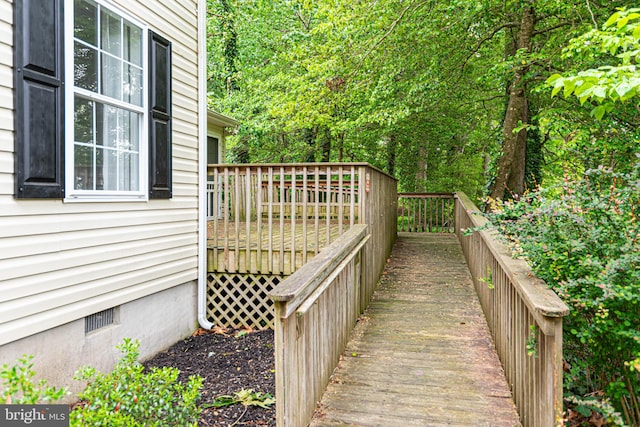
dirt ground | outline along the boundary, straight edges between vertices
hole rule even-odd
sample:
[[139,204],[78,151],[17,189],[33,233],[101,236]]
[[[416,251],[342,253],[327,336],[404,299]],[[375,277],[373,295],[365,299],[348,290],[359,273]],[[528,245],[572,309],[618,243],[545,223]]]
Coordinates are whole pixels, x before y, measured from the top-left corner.
[[[248,332],[244,331],[223,331],[218,329],[216,333],[208,333],[201,329],[192,336],[175,344],[166,351],[145,362],[145,366],[174,367],[180,370],[180,381],[186,381],[189,375],[199,375],[204,379],[201,395],[200,404],[210,403],[217,397],[223,395],[231,395],[243,389],[252,389],[257,392],[269,393],[275,397],[275,376],[273,338],[273,331]],[[275,426],[275,405],[271,405],[268,409],[250,405],[235,404],[227,407],[203,409],[199,421],[199,426],[225,427],[234,425],[239,426]]]

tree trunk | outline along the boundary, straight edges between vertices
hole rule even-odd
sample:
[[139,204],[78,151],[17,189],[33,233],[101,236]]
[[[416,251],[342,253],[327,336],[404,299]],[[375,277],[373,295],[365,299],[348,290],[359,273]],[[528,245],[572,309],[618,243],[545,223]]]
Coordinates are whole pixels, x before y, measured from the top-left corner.
[[[525,175],[526,163],[527,141],[528,138],[527,131],[524,129],[516,134],[516,141],[514,155],[508,180],[505,187],[513,194],[522,195],[525,189]],[[528,109],[526,105],[526,93],[525,95],[525,106],[522,112],[521,123],[528,123]]]
[[236,27],[234,19],[234,15],[229,4],[228,0],[220,0],[220,5],[222,12],[219,23],[219,27],[223,37],[223,46],[224,68],[226,73],[225,84],[228,96],[239,90],[239,86],[237,80],[237,71],[236,62],[238,58],[237,37]]
[[387,156],[387,171],[390,176],[395,176],[395,169],[397,150],[397,139],[396,135],[392,133],[392,134],[387,137],[387,148],[386,152]]
[[342,161],[343,163],[344,155],[344,132],[342,132],[338,135],[337,139],[338,147],[338,157],[337,161],[341,163]]
[[329,130],[325,128],[324,131],[324,139],[322,145],[322,154],[321,161],[324,162],[329,162],[331,157],[331,152],[332,144],[330,132]]
[[316,148],[317,130],[317,126],[312,128],[303,128],[303,138],[307,146],[308,146],[306,156],[305,154],[304,162],[315,162],[316,157],[316,153],[317,147]]
[[417,161],[415,192],[425,192],[426,190],[427,173],[428,163],[428,150],[421,146],[419,149]]
[[[491,198],[503,199],[507,190],[520,196],[524,191],[524,171],[526,163],[526,130],[522,129],[517,132],[513,131],[520,126],[528,123],[528,112],[524,76],[529,69],[528,65],[524,64],[517,68],[509,89],[509,99],[503,126],[503,145],[502,154],[498,162],[497,175],[491,191]],[[527,4],[522,13],[521,22],[517,46],[521,50],[530,51],[535,27],[535,11],[533,6]]]

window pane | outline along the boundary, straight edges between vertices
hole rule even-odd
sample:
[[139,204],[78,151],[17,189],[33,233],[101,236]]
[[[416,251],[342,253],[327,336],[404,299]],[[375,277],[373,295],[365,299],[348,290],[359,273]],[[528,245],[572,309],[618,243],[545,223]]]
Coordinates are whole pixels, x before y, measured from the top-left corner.
[[139,119],[140,115],[138,113],[121,110],[123,113],[121,123],[122,123],[121,148],[128,151],[139,152],[139,134],[140,136]]
[[74,36],[79,39],[84,41],[94,46],[98,46],[97,35],[97,8],[95,3],[87,0],[75,0],[74,5],[75,12],[74,21]]
[[101,93],[118,100],[122,100],[122,62],[115,58],[106,54],[102,54],[101,85]]
[[76,42],[74,44],[74,82],[75,86],[95,92],[97,92],[97,71],[98,67],[97,63],[98,57],[96,50],[80,43]]
[[80,98],[76,96],[74,102],[75,106],[74,119],[74,141],[76,142],[93,143],[94,138],[93,131],[93,102]]
[[101,47],[102,49],[119,57],[122,57],[121,52],[121,20],[118,16],[113,14],[105,9],[101,7]]
[[125,153],[127,152],[121,154],[119,168],[119,191],[136,191],[139,189],[138,180],[139,173],[138,171],[139,159],[137,154],[133,153]]
[[125,79],[123,83],[123,101],[128,102],[135,105],[142,106],[142,84],[143,82],[142,69],[131,65],[125,65]]
[[142,36],[141,29],[125,21],[124,26],[124,59],[138,66],[142,67]]
[[84,190],[93,190],[93,148],[89,146],[74,145],[74,185],[75,189]]
[[117,191],[117,151],[111,149],[97,148],[96,153],[97,154],[96,159],[97,190],[112,191]]
[[97,135],[96,142],[97,145],[115,148],[117,146],[119,129],[118,118],[118,108],[109,105],[97,104],[96,113],[96,131]]

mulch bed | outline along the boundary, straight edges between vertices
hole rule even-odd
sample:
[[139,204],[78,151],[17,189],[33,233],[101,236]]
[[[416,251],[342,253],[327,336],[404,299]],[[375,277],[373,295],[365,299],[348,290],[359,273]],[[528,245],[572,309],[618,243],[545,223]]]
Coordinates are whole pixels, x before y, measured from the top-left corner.
[[[231,395],[243,389],[252,389],[257,392],[269,393],[275,397],[275,375],[273,337],[273,331],[268,330],[262,331],[227,330],[216,328],[212,331],[198,330],[194,335],[175,344],[167,350],[155,356],[143,364],[148,367],[174,367],[180,370],[180,381],[186,381],[189,375],[199,375],[204,379],[201,394],[200,405],[210,403],[217,397],[223,395]],[[275,404],[266,409],[250,405],[235,404],[231,406],[216,408],[204,408],[197,425],[202,426],[223,427],[230,426],[275,426]]]

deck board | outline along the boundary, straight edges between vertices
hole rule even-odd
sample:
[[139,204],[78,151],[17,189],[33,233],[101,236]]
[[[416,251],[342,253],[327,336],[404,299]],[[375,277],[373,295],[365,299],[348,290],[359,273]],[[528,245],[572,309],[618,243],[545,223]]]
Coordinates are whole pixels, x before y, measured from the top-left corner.
[[510,427],[520,425],[516,410],[458,243],[454,235],[433,235],[400,233],[379,287],[374,295],[370,306],[357,325],[312,421],[311,426],[477,426]]

